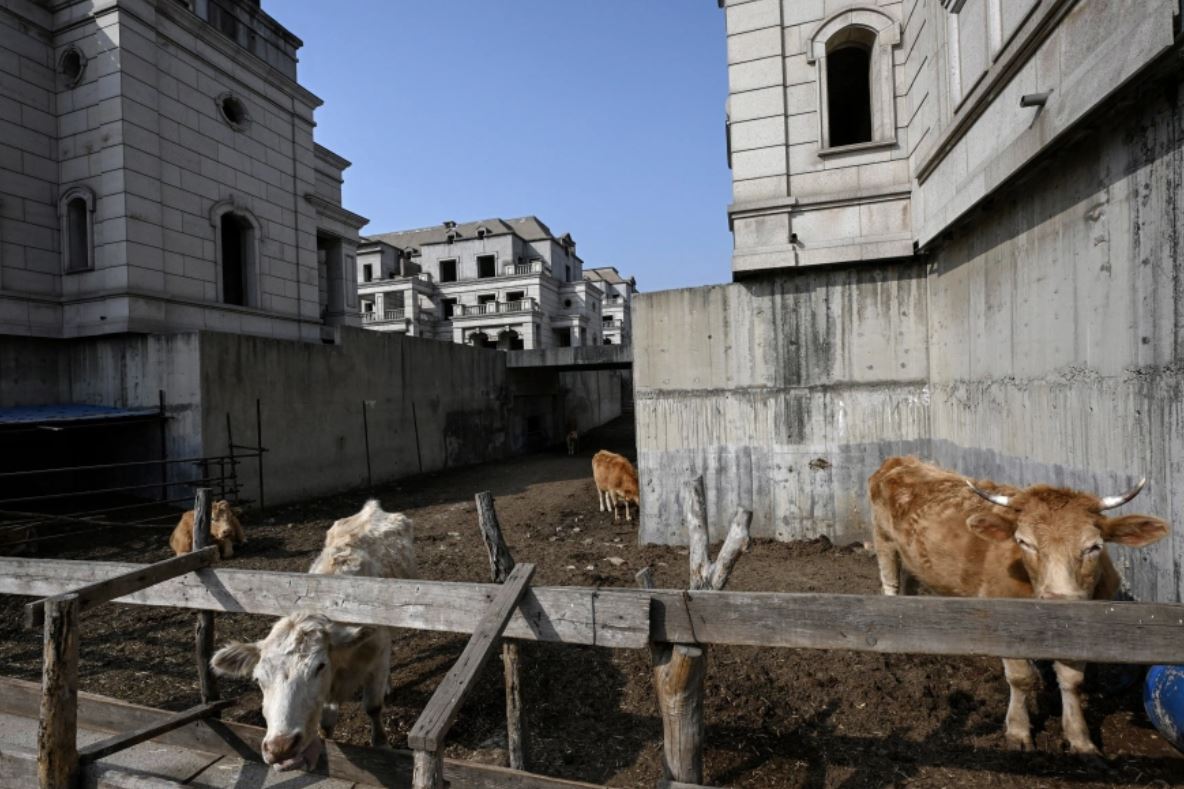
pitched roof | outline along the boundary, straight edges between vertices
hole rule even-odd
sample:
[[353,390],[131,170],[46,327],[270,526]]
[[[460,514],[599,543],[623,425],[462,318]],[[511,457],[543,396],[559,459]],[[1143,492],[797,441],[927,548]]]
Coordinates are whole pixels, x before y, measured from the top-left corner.
[[631,277],[627,280],[621,276],[615,267],[600,267],[596,268],[584,269],[584,273],[585,279],[590,279],[596,281],[601,281],[616,285],[617,284],[624,284],[635,288],[635,279]]
[[371,235],[363,238],[367,241],[381,241],[401,249],[418,248],[428,244],[445,243],[450,230],[456,232],[457,238],[464,239],[476,238],[480,227],[485,227],[488,235],[516,234],[525,241],[532,241],[548,239],[558,240],[549,228],[534,215],[506,220],[495,218],[461,223],[457,223],[451,228],[445,224],[424,228]]

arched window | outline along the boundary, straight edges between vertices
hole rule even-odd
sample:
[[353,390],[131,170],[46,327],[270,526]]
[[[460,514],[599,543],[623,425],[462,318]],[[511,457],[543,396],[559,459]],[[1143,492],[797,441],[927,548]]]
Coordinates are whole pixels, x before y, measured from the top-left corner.
[[260,225],[253,215],[245,208],[230,201],[222,201],[214,206],[211,212],[211,224],[215,227],[217,266],[217,291],[221,302],[229,305],[259,307],[258,264],[260,241]]
[[827,94],[830,147],[872,142],[871,72],[872,53],[875,37],[873,33],[863,28],[848,28],[839,43],[828,43],[827,64]]
[[841,11],[824,20],[813,32],[807,50],[808,61],[815,65],[819,92],[818,103],[820,154],[826,156],[831,150],[853,145],[893,145],[896,141],[895,94],[893,48],[900,45],[900,25],[882,9],[857,7]]
[[93,218],[95,200],[93,192],[88,187],[79,186],[68,189],[62,196],[59,203],[59,216],[62,233],[62,250],[64,270],[69,273],[92,270],[94,265]]

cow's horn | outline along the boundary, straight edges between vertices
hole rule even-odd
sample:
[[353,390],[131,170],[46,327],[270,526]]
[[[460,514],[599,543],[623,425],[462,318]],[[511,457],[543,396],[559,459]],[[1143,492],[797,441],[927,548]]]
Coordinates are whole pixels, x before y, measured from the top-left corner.
[[1101,504],[1100,511],[1112,509],[1123,505],[1130,501],[1139,494],[1146,484],[1146,478],[1141,478],[1136,485],[1126,492],[1117,496],[1109,496],[1101,498]]
[[1011,497],[1000,494],[992,493],[982,490],[975,486],[970,480],[965,480],[968,487],[976,494],[991,503],[1006,507],[1011,507]]

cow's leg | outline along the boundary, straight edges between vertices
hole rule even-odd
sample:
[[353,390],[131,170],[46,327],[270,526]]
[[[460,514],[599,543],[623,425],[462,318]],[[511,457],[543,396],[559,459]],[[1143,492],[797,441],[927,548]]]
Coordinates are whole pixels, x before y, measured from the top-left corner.
[[1062,700],[1062,726],[1064,734],[1072,752],[1081,754],[1100,755],[1099,751],[1090,738],[1081,703],[1081,686],[1084,678],[1085,664],[1081,662],[1064,662],[1056,661],[1054,665]]
[[901,562],[899,552],[895,543],[881,535],[880,529],[875,529],[873,535],[874,543],[882,585],[883,594],[892,596],[897,595],[901,592]]
[[323,734],[327,738],[332,738],[333,731],[337,723],[339,714],[338,704],[334,703],[326,703],[322,708],[320,723]]
[[615,495],[612,490],[606,491],[605,493],[609,503],[609,507],[613,516],[613,523],[618,523],[618,502]]
[[625,505],[625,513],[627,522],[631,522],[631,515],[629,505],[629,499],[625,497],[624,501]]
[[381,716],[384,701],[388,687],[390,671],[390,646],[388,641],[385,648],[381,648],[370,673],[363,687],[362,699],[364,708],[370,719],[371,745],[375,747],[387,746],[388,742],[383,728]]
[[605,510],[605,498],[606,492],[598,486],[597,488],[599,511],[604,512]]
[[1010,690],[1010,696],[1006,720],[1006,739],[1009,747],[1018,750],[1032,750],[1034,746],[1031,735],[1031,728],[1028,710],[1028,697],[1036,689],[1038,682],[1037,674],[1027,659],[1003,659],[1004,671]]

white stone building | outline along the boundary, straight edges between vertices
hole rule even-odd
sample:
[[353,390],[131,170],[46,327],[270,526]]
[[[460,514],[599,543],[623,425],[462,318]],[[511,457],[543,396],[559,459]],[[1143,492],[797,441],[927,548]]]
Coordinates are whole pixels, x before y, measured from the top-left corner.
[[[866,480],[888,455],[917,454],[966,475],[1019,485],[1049,483],[1109,494],[1146,475],[1149,486],[1132,508],[1178,522],[1184,519],[1184,424],[1179,417],[1184,365],[1184,199],[1183,4],[1176,0],[720,0],[727,29],[729,150],[735,189],[728,212],[735,235],[731,284],[640,295],[634,304],[636,405],[643,541],[685,540],[661,515],[677,505],[681,481],[700,473],[708,480],[709,522],[749,508],[753,535],[788,540],[826,535],[836,541],[865,540],[870,521]],[[1115,549],[1118,567],[1136,598],[1184,600],[1184,540],[1178,531],[1141,554]]]
[[584,273],[585,279],[594,283],[603,291],[601,326],[602,343],[606,345],[629,345],[632,340],[632,297],[637,292],[635,278],[624,279],[615,267],[588,268]]
[[153,333],[203,329],[312,341],[336,341],[340,325],[357,324],[354,256],[363,218],[340,207],[342,172],[350,163],[313,142],[314,111],[322,102],[297,82],[296,63],[301,41],[261,10],[256,0],[9,0],[0,5],[0,334],[66,338],[122,333]]
[[[400,332],[422,337],[507,350],[604,344],[606,335],[619,342],[623,295],[625,316],[633,280],[606,302],[606,284],[602,277],[587,277],[570,235],[557,236],[537,218],[530,216],[510,220],[492,219],[459,224],[451,222],[425,229],[388,233],[366,238],[358,250],[358,289],[363,325],[373,330]],[[604,324],[606,309],[614,317]]]

